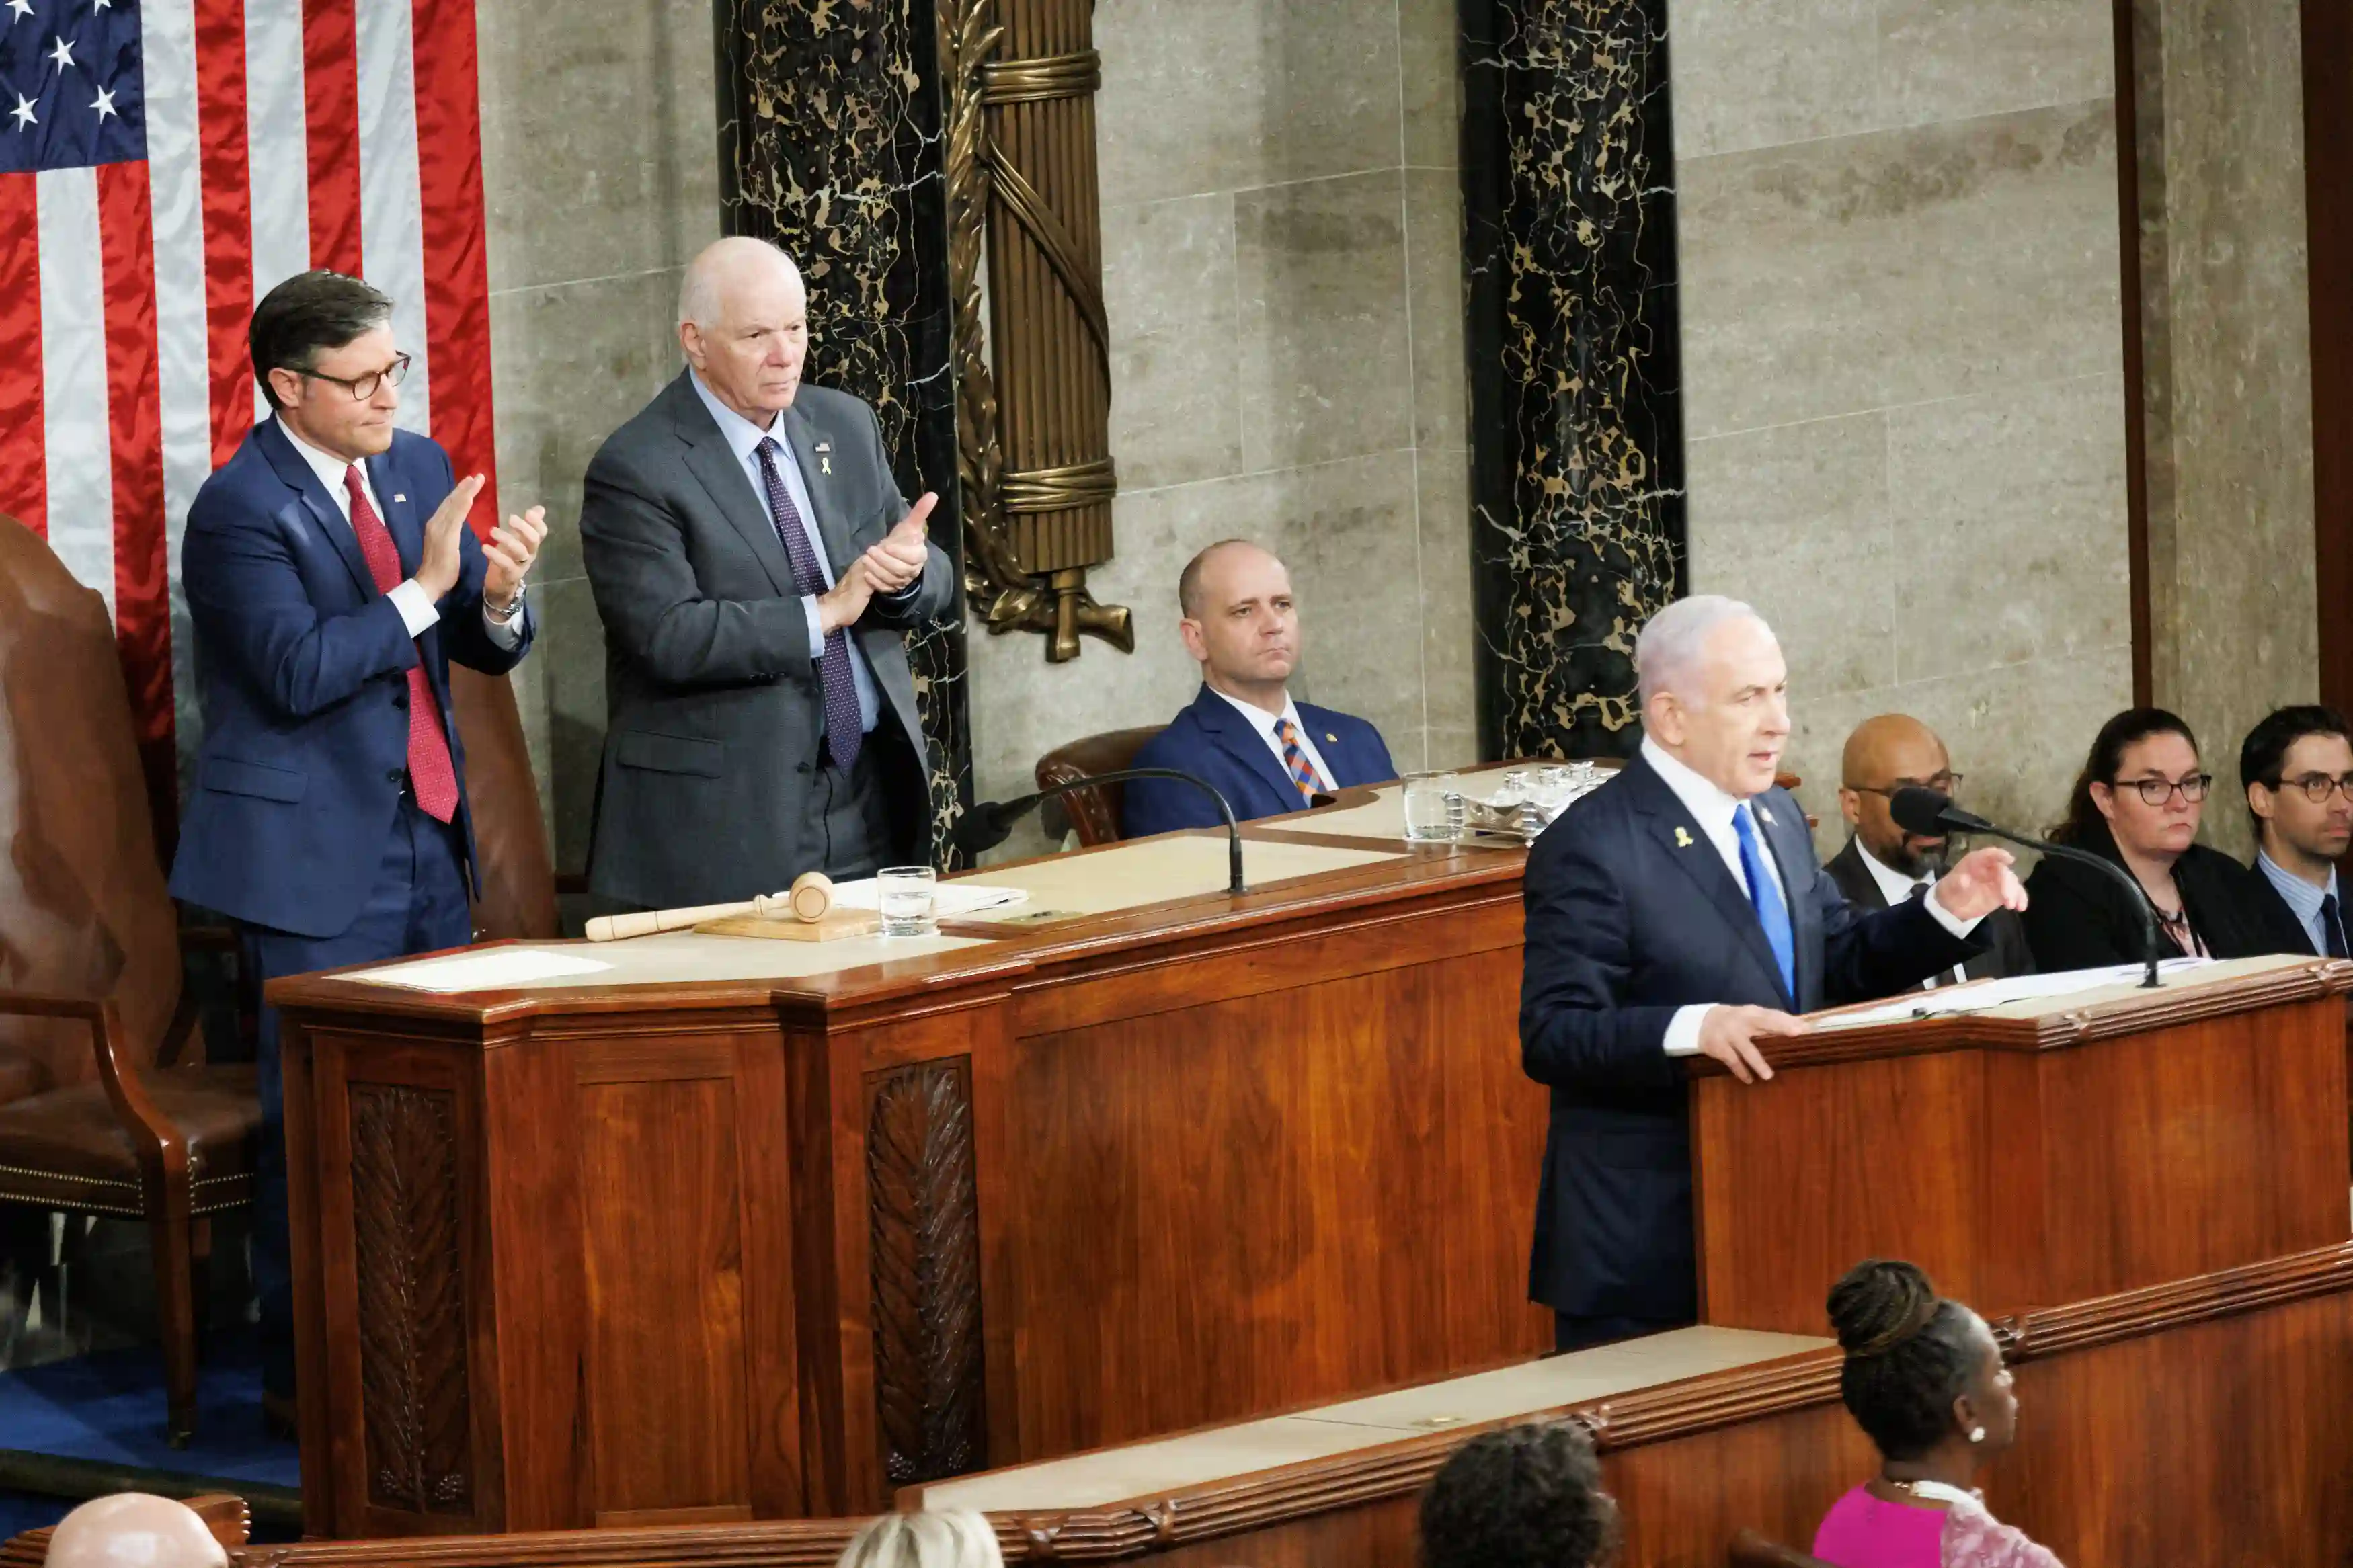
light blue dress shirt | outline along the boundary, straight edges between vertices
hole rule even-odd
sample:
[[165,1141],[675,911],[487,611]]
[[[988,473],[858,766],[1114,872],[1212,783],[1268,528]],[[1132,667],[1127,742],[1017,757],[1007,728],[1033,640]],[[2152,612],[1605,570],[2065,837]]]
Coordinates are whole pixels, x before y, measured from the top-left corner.
[[[760,428],[719,400],[695,374],[689,372],[692,385],[743,468],[765,517],[776,525],[758,451],[760,441],[773,436],[777,445],[775,461],[828,590],[835,585],[835,576],[825,543],[817,525],[812,502],[792,446],[780,432],[780,414],[766,430]],[[865,656],[855,637],[848,639],[851,668],[863,731],[871,733],[879,719],[879,691]],[[803,595],[813,662],[822,658],[825,635],[816,597]]]
[[[2333,867],[2326,888],[2316,886],[2279,867],[2259,849],[2256,865],[2259,869],[2294,913],[2311,942],[2313,953],[2325,954],[2329,952],[2323,923],[2323,900],[2338,893],[2337,874]],[[2341,932],[2343,903],[2340,896],[2338,902]]]

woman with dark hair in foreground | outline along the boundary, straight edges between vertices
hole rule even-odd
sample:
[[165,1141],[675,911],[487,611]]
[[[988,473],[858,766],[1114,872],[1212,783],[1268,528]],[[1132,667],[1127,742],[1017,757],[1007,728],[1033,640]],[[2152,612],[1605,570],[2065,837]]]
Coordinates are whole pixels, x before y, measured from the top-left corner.
[[2055,1555],[1990,1515],[1974,1487],[1978,1468],[2013,1443],[2019,1406],[1997,1344],[1984,1321],[1964,1304],[1938,1298],[1926,1273],[1907,1262],[1872,1260],[1856,1265],[1832,1288],[1827,1306],[1845,1356],[1841,1383],[1844,1405],[1883,1457],[1880,1474],[1850,1491],[1832,1507],[1817,1533],[1812,1554],[1841,1568],[2063,1568]]

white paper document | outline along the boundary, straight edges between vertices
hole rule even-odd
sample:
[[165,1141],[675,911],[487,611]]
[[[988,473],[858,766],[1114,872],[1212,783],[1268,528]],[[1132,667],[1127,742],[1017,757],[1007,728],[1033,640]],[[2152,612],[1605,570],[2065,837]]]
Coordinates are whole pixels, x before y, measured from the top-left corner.
[[446,994],[501,989],[522,983],[596,973],[613,967],[607,963],[558,952],[524,948],[505,948],[477,953],[420,961],[345,974],[341,978]]
[[[1827,1030],[1977,1013],[2011,1003],[2063,996],[2141,980],[2147,967],[2141,963],[1988,980],[1907,995],[1882,1005],[1811,1020],[1816,1030]],[[2182,957],[2160,963],[2160,974],[2171,975],[2211,963],[2211,959]]]
[[[934,917],[941,919],[953,919],[981,910],[1015,906],[1027,901],[1029,893],[1021,888],[987,886],[952,880],[935,884]],[[833,908],[872,911],[879,910],[878,882],[873,878],[835,884],[833,890]]]

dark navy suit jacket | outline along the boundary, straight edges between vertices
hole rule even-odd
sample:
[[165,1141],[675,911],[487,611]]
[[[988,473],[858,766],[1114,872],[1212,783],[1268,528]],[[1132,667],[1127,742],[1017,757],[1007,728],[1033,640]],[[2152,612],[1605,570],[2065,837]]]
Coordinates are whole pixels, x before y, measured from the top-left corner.
[[[481,619],[486,558],[470,531],[461,532],[461,579],[439,603],[440,622],[412,641],[396,605],[376,589],[350,523],[274,419],[258,425],[228,463],[210,477],[192,504],[183,546],[182,576],[195,631],[205,735],[171,879],[173,895],[252,924],[320,939],[342,933],[357,918],[373,886],[395,819],[408,747],[407,671],[422,658],[442,710],[460,786],[459,822],[471,865],[472,836],[463,795],[463,758],[448,690],[449,659],[492,675],[512,669],[528,648],[533,627],[526,610],[517,647],[503,649],[491,640]],[[455,485],[449,458],[431,439],[401,431],[385,455],[368,460],[368,475],[406,574],[420,560],[425,522]]]
[[[1304,809],[1308,805],[1270,746],[1227,700],[1204,685],[1193,703],[1137,752],[1133,766],[1177,768],[1203,777],[1225,797],[1239,822]],[[1398,775],[1378,731],[1366,721],[1304,703],[1295,704],[1301,724],[1339,787],[1382,783]],[[1173,780],[1137,780],[1125,785],[1121,834],[1132,838],[1179,829],[1221,826],[1215,804],[1198,790]]]
[[[1691,1322],[1697,1310],[1684,1065],[1662,1051],[1667,1027],[1679,1006],[1698,1004],[1749,1005],[1799,1012],[1896,993],[1978,951],[1977,942],[1955,937],[1918,903],[1867,915],[1850,905],[1818,862],[1802,807],[1778,787],[1755,799],[1758,825],[1787,892],[1795,934],[1797,996],[1788,995],[1761,924],[1740,884],[1664,779],[1639,756],[1615,778],[1572,805],[1533,845],[1525,877],[1525,935],[1521,1032],[1524,1070],[1551,1090],[1551,1113],[1531,1261],[1530,1296],[1567,1314]],[[1764,1201],[1806,1203],[1810,1194],[1791,1191]]]

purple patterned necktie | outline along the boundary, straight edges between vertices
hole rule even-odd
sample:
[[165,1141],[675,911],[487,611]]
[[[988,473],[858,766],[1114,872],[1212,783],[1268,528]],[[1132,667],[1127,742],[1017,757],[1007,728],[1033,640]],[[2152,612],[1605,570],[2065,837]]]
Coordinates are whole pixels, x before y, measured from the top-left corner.
[[[818,668],[823,703],[827,743],[833,764],[846,773],[853,766],[862,743],[862,721],[852,673],[846,629],[837,629],[826,635]],[[828,590],[802,521],[781,478],[776,457],[779,446],[774,437],[763,437],[757,449],[769,501],[773,525],[786,552],[792,569],[797,593],[807,598],[820,597]]]

